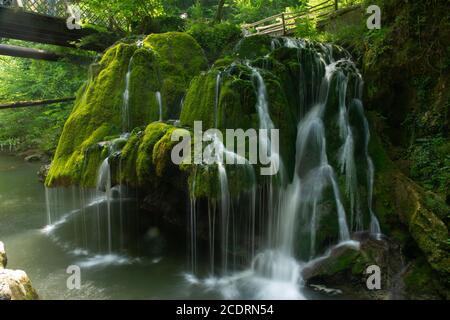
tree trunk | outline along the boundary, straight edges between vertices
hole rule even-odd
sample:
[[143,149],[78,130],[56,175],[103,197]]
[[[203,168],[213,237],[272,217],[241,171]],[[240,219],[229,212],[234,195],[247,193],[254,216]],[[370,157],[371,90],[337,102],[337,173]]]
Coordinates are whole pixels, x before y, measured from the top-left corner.
[[222,21],[223,15],[223,10],[225,2],[225,0],[219,0],[217,12],[215,20],[216,23],[220,23]]
[[5,109],[12,109],[26,107],[30,107],[48,105],[52,104],[59,103],[74,101],[76,99],[73,97],[67,97],[69,98],[54,99],[46,100],[28,101],[24,101],[5,104],[0,104],[0,110]]

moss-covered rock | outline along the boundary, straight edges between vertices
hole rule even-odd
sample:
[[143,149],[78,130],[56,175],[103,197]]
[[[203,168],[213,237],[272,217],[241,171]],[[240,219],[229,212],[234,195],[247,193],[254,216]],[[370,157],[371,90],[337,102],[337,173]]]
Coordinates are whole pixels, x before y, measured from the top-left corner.
[[[95,145],[134,128],[144,126],[160,118],[156,92],[161,92],[163,108],[163,120],[179,115],[181,101],[192,78],[206,67],[206,60],[200,47],[192,37],[184,33],[172,32],[171,33],[150,35],[144,41],[142,49],[135,44],[120,43],[108,50],[98,64],[93,65],[89,81],[79,90],[73,111],[66,123],[46,182],[47,186],[78,184],[91,187],[95,185],[96,172],[105,155],[100,156],[99,150]],[[128,85],[128,101],[124,93]]]
[[[397,299],[402,297],[397,295],[396,288],[401,285],[401,278],[397,276],[403,269],[400,247],[394,242],[388,240],[390,239],[376,239],[366,233],[358,233],[353,236],[355,240],[359,241],[358,245],[342,244],[332,248],[326,256],[320,259],[310,262],[304,269],[302,273],[304,279],[308,285],[317,284],[323,284],[335,288],[340,289],[346,298],[373,299]],[[372,291],[367,288],[366,281],[368,276],[366,273],[367,268],[372,265],[376,265],[380,267],[381,285],[381,290]]]
[[404,288],[405,298],[410,299],[421,300],[450,299],[450,290],[442,285],[441,279],[426,261],[420,257],[410,262],[408,266],[402,275],[404,283]]
[[397,211],[402,222],[408,226],[409,232],[426,256],[427,260],[434,269],[446,277],[446,281],[450,283],[450,250],[448,240],[449,236],[447,227],[442,221],[427,205],[426,196],[420,188],[407,178],[401,175],[392,176],[395,185],[394,190],[397,201]]
[[174,119],[179,116],[182,100],[189,85],[192,78],[207,67],[207,61],[201,47],[190,35],[180,32],[172,32],[163,34],[150,34],[144,41],[144,46],[150,48],[156,55],[160,72],[161,92],[164,111],[163,119]]
[[[244,64],[234,63],[224,69],[214,69],[195,78],[192,83],[186,97],[181,115],[181,124],[192,128],[195,121],[202,121],[203,129],[217,128],[225,132],[226,129],[241,129],[245,131],[252,128],[256,129],[260,128],[257,106],[258,98],[258,84],[251,68]],[[279,78],[269,72],[260,69],[259,71],[263,77],[266,86],[270,115],[276,129],[280,129],[280,141],[285,141],[280,146],[280,151],[283,159],[289,162],[285,164],[289,175],[293,173],[293,160],[295,156],[296,126],[295,117],[292,113],[292,109],[288,101]],[[203,92],[199,96],[198,92]]]
[[424,190],[401,172],[389,158],[383,146],[378,134],[380,127],[376,118],[372,113],[371,118],[373,132],[370,147],[371,152],[374,156],[374,161],[376,172],[374,191],[374,209],[381,223],[383,232],[401,243],[406,255],[414,257],[423,255],[435,273],[439,274],[445,280],[440,283],[449,287],[450,271],[450,253],[448,241],[448,227],[443,221],[448,215],[448,207],[440,197]]
[[267,35],[259,35],[257,36],[247,37],[242,39],[236,46],[235,52],[238,57],[242,59],[254,59],[258,57],[262,57],[270,53],[272,48],[272,40],[273,38]]

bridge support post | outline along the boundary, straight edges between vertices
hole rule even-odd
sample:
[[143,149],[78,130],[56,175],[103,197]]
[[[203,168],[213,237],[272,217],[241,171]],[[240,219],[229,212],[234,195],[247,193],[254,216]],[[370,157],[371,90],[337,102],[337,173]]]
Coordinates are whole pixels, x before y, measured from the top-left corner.
[[286,26],[285,15],[283,12],[281,17],[282,17],[283,34],[284,37],[287,33]]

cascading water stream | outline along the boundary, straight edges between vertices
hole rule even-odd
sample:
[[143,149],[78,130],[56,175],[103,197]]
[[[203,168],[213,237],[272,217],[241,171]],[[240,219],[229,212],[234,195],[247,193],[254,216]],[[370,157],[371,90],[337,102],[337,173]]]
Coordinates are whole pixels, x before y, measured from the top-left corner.
[[129,132],[131,123],[130,124],[129,95],[129,91],[130,81],[132,69],[133,58],[132,56],[129,62],[127,72],[125,78],[125,88],[123,93],[122,114],[121,113],[122,119],[122,132],[127,133],[125,132]]
[[220,96],[221,82],[222,74],[220,71],[217,75],[216,79],[215,96],[215,128],[217,128],[218,124],[218,116],[219,100]]
[[[353,68],[354,64],[346,57],[335,60],[332,47],[327,45],[318,45],[314,50],[305,50],[308,46],[308,42],[288,38],[272,39],[271,47],[273,51],[282,46],[298,50],[299,73],[299,102],[295,166],[292,180],[288,182],[283,170],[279,171],[279,181],[268,180],[268,190],[260,189],[259,222],[260,226],[267,222],[267,231],[261,230],[266,240],[260,244],[259,252],[251,251],[251,267],[246,271],[235,273],[214,281],[209,280],[204,283],[209,287],[218,285],[225,297],[241,297],[244,291],[256,298],[288,298],[299,299],[304,298],[300,290],[302,281],[301,273],[305,263],[325,258],[329,252],[320,257],[321,249],[317,238],[324,215],[334,214],[337,223],[336,246],[349,246],[359,248],[357,242],[351,240],[351,232],[364,230],[363,209],[360,202],[361,198],[358,189],[361,184],[355,159],[357,132],[349,118],[353,108],[359,117],[364,130],[364,155],[367,165],[367,210],[370,216],[370,230],[372,234],[380,234],[379,224],[372,208],[372,200],[374,169],[368,150],[370,135],[361,100],[362,79],[359,73],[353,78],[343,72],[341,65],[349,65]],[[260,70],[251,66],[247,61],[246,65],[251,69],[257,101],[256,108],[261,130],[276,129],[270,115],[269,99],[265,82]],[[334,159],[330,161],[325,121],[335,121],[325,117],[327,106],[330,102],[330,95],[337,95],[338,110],[335,124],[338,129],[338,138],[341,144],[336,157],[338,170],[333,169]],[[218,164],[221,190],[227,190],[226,166]],[[258,141],[266,150],[270,150],[271,139],[262,135]],[[332,194],[334,208],[329,212],[325,211],[324,201]],[[216,115],[218,108],[218,99],[222,74],[218,74],[216,82]],[[343,176],[345,183],[345,192],[341,194],[337,173]],[[344,195],[349,203],[349,214],[350,224],[347,223]],[[299,256],[297,247],[300,238],[306,242]],[[228,237],[221,237],[221,247],[227,247]],[[233,198],[222,198],[222,205],[233,202]],[[350,85],[356,89],[353,97],[348,94]],[[269,154],[270,157],[278,157],[281,164],[282,160],[280,154]],[[247,292],[246,288],[255,286],[254,292]],[[220,210],[226,213],[229,208],[224,205]],[[228,221],[222,220],[222,228],[228,225]],[[251,236],[254,242],[255,235],[254,230]],[[230,290],[235,293],[230,295]]]
[[158,104],[159,116],[159,121],[162,122],[163,120],[163,108],[161,92],[159,91],[158,90],[155,94],[155,97]]
[[112,251],[112,242],[111,219],[111,202],[112,198],[111,185],[111,171],[109,161],[109,156],[103,162],[99,169],[97,183],[97,190],[105,190],[106,195],[107,207],[107,214],[108,236],[108,252],[111,253]]
[[[369,153],[370,131],[361,100],[362,78],[351,78],[341,68],[341,64],[352,64],[348,59],[335,60],[330,46],[318,45],[314,52],[305,50],[308,44],[304,41],[286,38],[272,40],[272,50],[284,47],[298,50],[299,74],[299,93],[298,108],[295,112],[297,127],[293,172],[287,173],[280,153],[274,151],[270,130],[276,129],[270,110],[269,83],[265,81],[266,72],[270,73],[269,54],[263,67],[256,67],[246,64],[250,71],[255,91],[256,102],[255,106],[260,132],[258,146],[266,152],[266,162],[275,163],[280,167],[276,176],[262,177],[258,184],[253,166],[239,155],[226,148],[219,134],[212,132],[205,136],[211,142],[204,151],[212,156],[203,160],[203,164],[197,166],[191,188],[191,203],[189,219],[191,271],[196,274],[198,270],[197,261],[201,247],[198,243],[199,227],[202,221],[200,200],[195,197],[197,170],[217,170],[217,196],[207,200],[207,220],[211,277],[219,273],[221,278],[210,278],[204,283],[224,286],[227,297],[243,297],[234,291],[254,291],[247,294],[257,298],[303,298],[301,272],[305,263],[315,260],[326,250],[319,236],[325,215],[338,225],[331,236],[337,245],[354,244],[350,241],[352,232],[364,230],[365,196],[358,191],[364,176],[367,189],[367,210],[370,216],[370,231],[375,234],[381,233],[379,224],[372,207],[374,168]],[[75,233],[85,248],[93,247],[92,243],[97,243],[98,252],[106,245],[109,255],[116,249],[115,226],[120,225],[120,248],[124,247],[122,186],[117,190],[113,185],[110,161],[120,150],[114,150],[115,140],[109,143],[109,154],[98,169],[97,190],[88,196],[85,190],[76,191],[72,198],[83,198],[81,208],[68,210],[69,214],[80,212],[82,217],[80,231]],[[131,131],[129,92],[133,58],[131,57],[126,75],[122,109],[122,139],[127,139],[127,132]],[[214,109],[214,127],[218,128],[227,112],[221,110],[221,87],[229,75],[223,71],[216,74]],[[54,229],[68,220],[69,215],[55,216],[53,193],[46,190],[48,224]],[[248,190],[237,195],[233,193],[233,177],[245,172],[249,181]],[[97,227],[96,242],[89,234],[89,211],[93,203],[97,206],[96,219]],[[356,155],[357,143],[362,140],[364,144],[365,173],[358,172]],[[337,94],[337,116],[330,118],[325,117],[332,94]],[[338,128],[335,136],[338,152],[332,150],[327,132],[329,123]],[[160,91],[154,93],[159,109],[159,121],[163,121],[163,105]],[[356,114],[363,129],[364,139],[360,139],[360,133],[353,122],[352,114]],[[236,164],[244,164],[236,175],[236,168],[225,161],[225,157],[235,160]],[[117,198],[120,202],[119,223],[114,217]],[[350,93],[352,85],[356,88],[353,97]],[[341,194],[340,177],[345,185]],[[101,212],[106,212],[106,222],[102,217]],[[346,209],[347,203],[349,208],[348,223]]]

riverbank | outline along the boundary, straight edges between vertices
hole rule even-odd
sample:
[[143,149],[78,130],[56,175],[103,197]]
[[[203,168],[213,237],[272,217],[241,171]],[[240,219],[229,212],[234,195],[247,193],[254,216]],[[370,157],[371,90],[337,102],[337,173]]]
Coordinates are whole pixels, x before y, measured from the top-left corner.
[[5,248],[3,242],[0,241],[0,300],[35,300],[40,299],[36,291],[33,287],[31,281],[25,272],[21,270],[13,270],[7,269],[7,256]]

